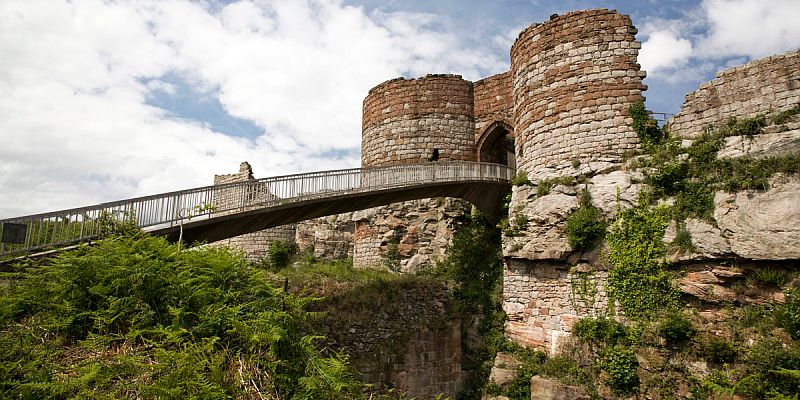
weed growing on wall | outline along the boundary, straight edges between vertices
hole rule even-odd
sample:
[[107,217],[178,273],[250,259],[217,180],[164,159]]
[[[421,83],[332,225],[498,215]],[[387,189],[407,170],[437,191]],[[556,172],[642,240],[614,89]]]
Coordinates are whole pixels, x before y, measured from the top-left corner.
[[594,272],[585,272],[571,271],[569,275],[570,279],[570,302],[574,309],[580,312],[588,313],[592,311],[596,302],[596,297],[599,290],[595,281],[595,276]]
[[565,228],[570,246],[575,250],[587,250],[592,248],[604,235],[606,228],[606,224],[600,211],[591,204],[591,196],[587,190],[583,189],[580,198],[580,204],[579,208],[572,212],[567,219]]
[[635,318],[652,316],[656,312],[668,309],[675,306],[678,294],[671,283],[671,277],[668,273],[665,258],[666,249],[662,240],[669,218],[669,208],[665,206],[651,207],[650,195],[645,194],[640,196],[638,205],[630,209],[620,211],[611,226],[610,232],[606,236],[609,248],[608,259],[612,266],[608,279],[608,291],[610,298],[619,302],[626,315]]
[[[773,116],[758,115],[742,119],[732,118],[717,127],[710,126],[687,148],[683,148],[679,139],[669,137],[666,131],[661,130],[646,112],[643,103],[636,103],[629,110],[634,121],[633,126],[649,156],[643,163],[647,183],[652,187],[657,197],[673,197],[675,201],[672,210],[672,218],[678,221],[688,218],[697,218],[713,222],[714,192],[721,190],[732,192],[743,190],[768,190],[769,178],[778,173],[791,175],[800,173],[800,155],[792,155],[754,159],[749,157],[717,159],[717,154],[724,144],[724,138],[731,136],[753,137],[761,132],[768,122],[785,121],[798,112],[792,110]],[[655,130],[662,131],[658,135]]]
[[531,185],[532,184],[528,177],[527,172],[525,171],[520,170],[512,177],[511,184],[515,186]]
[[612,345],[604,349],[601,354],[602,360],[600,365],[602,369],[608,373],[608,377],[605,383],[609,385],[615,393],[622,395],[632,394],[637,391],[639,384],[639,377],[637,373],[638,362],[634,350],[627,346]]

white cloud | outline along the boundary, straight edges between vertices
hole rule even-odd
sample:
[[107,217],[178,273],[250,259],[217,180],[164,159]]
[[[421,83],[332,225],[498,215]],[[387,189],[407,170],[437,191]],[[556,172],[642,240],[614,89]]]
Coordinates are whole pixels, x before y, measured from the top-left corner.
[[647,19],[639,31],[647,38],[642,45],[639,60],[643,68],[648,71],[648,76],[673,83],[708,79],[711,72],[730,66],[732,58],[739,64],[749,60],[800,48],[800,25],[795,21],[800,13],[800,3],[796,0],[705,0],[694,9],[685,10],[680,19]]
[[699,50],[704,56],[713,57],[746,56],[753,58],[758,58],[786,51],[800,48],[800,24],[798,20],[800,13],[800,0],[705,0],[702,7],[707,17],[709,28],[708,35],[699,42]]
[[638,57],[638,61],[644,70],[650,73],[654,73],[661,69],[672,68],[685,64],[692,54],[693,48],[692,44],[689,40],[678,37],[673,33],[669,31],[656,31],[651,33],[647,41],[643,44]]
[[[505,64],[489,51],[468,49],[456,34],[438,31],[436,15],[407,13],[366,14],[362,9],[344,6],[337,0],[313,0],[238,1],[218,8],[187,0],[122,2],[94,0],[55,2],[44,0],[9,0],[0,3],[0,108],[0,218],[207,184],[215,173],[235,172],[240,161],[249,160],[259,176],[355,166],[359,159],[348,150],[359,147],[361,103],[369,88],[391,77],[442,72],[461,73],[470,79],[479,79],[489,70]],[[161,79],[171,73],[181,77],[197,91],[217,98],[229,115],[251,121],[264,132],[254,139],[232,137],[214,131],[201,120],[179,119],[147,102],[154,92],[174,93],[180,88]]]

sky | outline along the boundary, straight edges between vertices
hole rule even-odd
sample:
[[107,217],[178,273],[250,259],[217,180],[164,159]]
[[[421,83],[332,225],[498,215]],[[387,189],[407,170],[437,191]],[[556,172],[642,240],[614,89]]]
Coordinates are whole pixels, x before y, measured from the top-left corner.
[[416,77],[431,73],[454,73],[474,81],[509,69],[509,50],[520,31],[532,23],[547,21],[551,14],[591,8],[610,8],[631,16],[642,45],[638,60],[648,75],[647,107],[653,111],[676,113],[685,95],[722,69],[762,57],[800,48],[800,0],[641,0],[619,1],[548,0],[267,0],[211,1],[165,0],[0,0],[0,219],[212,184],[214,174],[237,172],[240,161],[249,161],[258,177],[359,166],[361,103],[370,88],[392,77]]

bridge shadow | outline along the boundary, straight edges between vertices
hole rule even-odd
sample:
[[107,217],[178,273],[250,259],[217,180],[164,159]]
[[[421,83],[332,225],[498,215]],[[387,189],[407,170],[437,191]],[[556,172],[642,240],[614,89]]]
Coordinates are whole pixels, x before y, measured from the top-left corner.
[[[492,222],[498,222],[501,217],[501,208],[503,199],[510,189],[510,183],[497,181],[460,181],[445,183],[431,183],[358,193],[353,193],[268,206],[263,208],[252,208],[238,213],[216,216],[183,224],[183,240],[188,243],[207,241],[213,242],[278,226],[331,215],[356,211],[403,201],[440,197],[460,198],[474,205]],[[180,226],[174,226],[150,230],[152,234],[166,236],[168,240],[177,241],[180,234]]]

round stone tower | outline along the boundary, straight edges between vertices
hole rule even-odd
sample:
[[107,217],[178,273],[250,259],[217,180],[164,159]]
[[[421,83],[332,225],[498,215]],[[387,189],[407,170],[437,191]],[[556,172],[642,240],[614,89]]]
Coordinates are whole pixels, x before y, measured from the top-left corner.
[[[428,75],[417,79],[395,79],[382,83],[371,90],[364,101],[363,110],[361,163],[363,167],[450,161],[475,161],[475,128],[473,84],[457,75]],[[353,261],[355,267],[386,268],[400,272],[414,272],[432,266],[443,257],[461,215],[470,210],[467,202],[450,199],[426,199],[394,204],[354,213],[355,229]]]
[[364,100],[363,107],[361,162],[362,167],[417,163],[433,161],[475,161],[473,84],[457,75],[428,75],[424,78],[412,79],[399,78],[387,81],[373,88]]
[[515,143],[518,169],[527,172],[532,180],[577,173],[576,165],[591,166],[591,170],[603,169],[609,163],[619,162],[624,152],[638,147],[638,137],[632,129],[628,109],[631,104],[644,100],[641,94],[647,87],[640,82],[645,75],[637,63],[638,49],[642,46],[635,39],[636,29],[629,18],[614,11],[602,9],[573,12],[553,17],[545,23],[532,25],[520,33],[511,50],[511,66],[514,106]]

